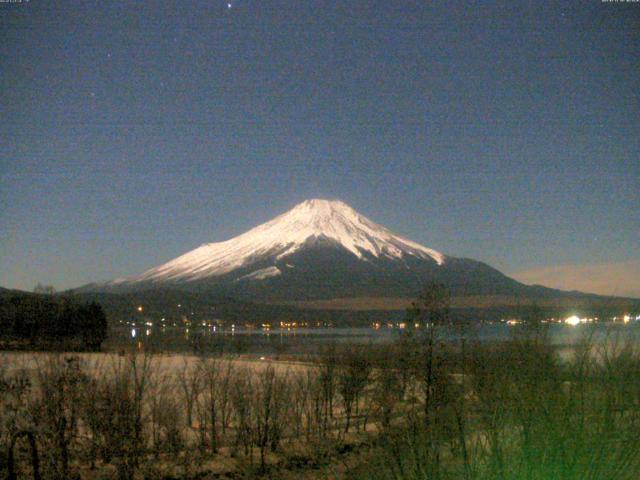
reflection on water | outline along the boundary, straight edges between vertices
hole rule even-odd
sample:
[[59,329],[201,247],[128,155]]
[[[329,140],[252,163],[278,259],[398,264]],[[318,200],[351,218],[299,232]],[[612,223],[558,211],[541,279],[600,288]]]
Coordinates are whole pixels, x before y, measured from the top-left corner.
[[[173,327],[150,328],[151,327],[117,328],[113,330],[109,343],[109,348],[117,348],[127,345],[133,345],[151,350],[172,351],[198,351],[214,353],[288,354],[308,353],[331,343],[380,343],[391,342],[407,331],[394,328],[375,329],[371,328],[308,328],[273,330],[245,330],[237,327],[222,329],[218,327],[193,327],[189,328]],[[583,324],[574,326],[559,324],[549,324],[545,326],[552,344],[559,346],[570,346],[588,338],[597,343],[605,340],[617,342],[638,342],[640,338],[640,322],[628,324]],[[485,324],[476,326],[452,327],[441,329],[442,338],[454,341],[464,335],[466,339],[484,342],[509,340],[523,330],[521,326],[516,327],[505,324]]]

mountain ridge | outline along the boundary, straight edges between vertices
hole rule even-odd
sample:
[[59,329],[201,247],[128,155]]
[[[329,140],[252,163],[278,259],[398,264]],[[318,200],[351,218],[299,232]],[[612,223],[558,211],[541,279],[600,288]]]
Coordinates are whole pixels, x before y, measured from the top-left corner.
[[243,301],[271,304],[293,302],[340,301],[361,298],[415,298],[427,282],[446,283],[454,297],[475,297],[556,298],[581,297],[586,294],[566,292],[545,287],[525,285],[480,261],[447,255],[400,236],[367,218],[339,200],[311,199],[298,204],[288,211],[236,237],[222,242],[206,243],[182,255],[138,275],[100,284],[89,284],[75,290],[81,292],[128,293],[166,289],[233,298]]
[[[400,236],[360,214],[343,202],[338,200],[311,199],[298,204],[288,211],[244,233],[226,241],[204,244],[169,261],[133,277],[121,278],[97,286],[108,289],[118,290],[132,288],[145,284],[191,283],[216,277],[220,278],[234,271],[240,271],[244,274],[231,281],[261,280],[282,274],[283,269],[275,264],[300,250],[318,246],[333,246],[345,250],[360,260],[387,258],[397,260],[413,257],[434,262],[438,265],[444,264],[446,256],[441,253]],[[295,268],[290,264],[284,263],[285,268]],[[251,266],[259,267],[249,271],[244,271]],[[268,259],[267,264],[263,266],[263,259]]]

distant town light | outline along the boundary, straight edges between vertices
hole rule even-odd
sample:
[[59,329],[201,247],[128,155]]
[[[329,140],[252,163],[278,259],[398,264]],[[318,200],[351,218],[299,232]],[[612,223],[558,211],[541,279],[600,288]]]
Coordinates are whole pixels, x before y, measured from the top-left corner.
[[131,337],[134,338],[136,337],[136,330],[134,327],[131,331]]
[[143,306],[141,305],[137,307],[138,312],[142,312],[143,310]]
[[575,326],[579,324],[581,321],[579,317],[575,315],[574,315],[565,319],[565,323],[569,325]]

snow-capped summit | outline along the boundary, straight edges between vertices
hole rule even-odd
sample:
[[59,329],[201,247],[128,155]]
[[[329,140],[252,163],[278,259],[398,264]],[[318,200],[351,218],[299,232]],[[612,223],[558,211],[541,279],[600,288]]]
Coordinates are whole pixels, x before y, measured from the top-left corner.
[[[332,312],[336,309],[371,309],[376,305],[388,305],[394,308],[417,296],[428,283],[445,284],[453,295],[473,299],[486,297],[491,303],[497,298],[558,298],[569,294],[537,286],[524,285],[486,264],[472,259],[447,256],[397,235],[368,219],[339,200],[311,199],[301,203],[285,213],[230,240],[205,244],[175,259],[136,276],[99,284],[90,284],[76,289],[78,293],[144,294],[146,298],[179,298],[183,295],[195,294],[198,301],[224,302],[230,299],[259,303],[297,305],[313,308],[323,305]],[[250,318],[253,311],[242,306],[234,315]],[[267,318],[276,311],[266,310]],[[315,301],[327,301],[321,305]]]
[[[397,235],[368,219],[343,202],[336,200],[312,199],[300,203],[287,212],[230,240],[205,244],[181,256],[158,267],[151,269],[136,277],[116,280],[111,285],[134,282],[193,281],[227,274],[239,268],[245,268],[266,258],[272,258],[274,263],[297,252],[306,245],[319,241],[328,242],[349,252],[358,259],[376,258],[403,259],[409,256],[434,262],[440,266],[446,261],[443,254]],[[281,270],[273,264],[242,276],[246,279],[262,279],[281,274]]]
[[302,202],[285,213],[234,238],[221,242],[205,244],[166,263],[138,275],[101,284],[91,284],[78,288],[80,292],[134,293],[143,291],[173,293],[190,292],[210,298],[228,298],[258,302],[279,302],[360,298],[414,298],[428,282],[447,284],[454,295],[516,295],[535,292],[486,264],[471,259],[448,256],[397,235],[362,215],[346,204],[337,200],[313,199]]

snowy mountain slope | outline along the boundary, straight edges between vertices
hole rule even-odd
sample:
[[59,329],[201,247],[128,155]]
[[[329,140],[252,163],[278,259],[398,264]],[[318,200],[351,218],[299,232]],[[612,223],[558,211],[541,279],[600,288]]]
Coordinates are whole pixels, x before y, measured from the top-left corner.
[[[227,274],[239,268],[244,268],[265,258],[271,258],[275,261],[283,259],[317,240],[332,242],[362,260],[370,256],[376,258],[402,259],[410,256],[435,262],[441,266],[445,261],[445,255],[396,235],[363,216],[341,201],[314,199],[299,204],[289,211],[239,236],[223,242],[205,244],[175,259],[135,277],[112,281],[111,285],[142,282],[190,282]],[[274,269],[262,276],[257,271],[252,278],[248,273],[245,278],[261,279],[278,274]]]
[[[136,276],[101,284],[90,284],[75,290],[79,294],[99,296],[106,301],[131,306],[132,298],[143,298],[151,304],[167,306],[189,300],[207,306],[208,312],[226,302],[233,304],[234,318],[253,319],[272,308],[273,304],[304,305],[317,300],[329,300],[326,305],[339,305],[341,300],[352,299],[362,305],[362,299],[413,299],[429,281],[447,284],[453,297],[468,297],[484,306],[484,298],[514,298],[518,302],[540,303],[549,300],[582,299],[581,294],[522,284],[484,263],[472,259],[447,256],[399,236],[361,215],[343,202],[316,199],[303,202],[284,214],[237,237],[223,242],[205,244],[171,261]],[[287,310],[282,315],[291,319],[292,312]],[[501,319],[506,313],[500,310]]]
[[485,264],[474,260],[448,256],[399,236],[363,216],[343,202],[315,199],[302,202],[289,211],[232,239],[222,242],[205,244],[177,258],[134,277],[124,278],[103,284],[92,284],[79,288],[80,292],[128,293],[166,289],[195,292],[205,295],[222,295],[231,298],[261,302],[362,297],[394,297],[413,298],[425,283],[433,281],[448,284],[455,295],[520,294],[529,288]]
[[249,274],[243,276],[237,279],[237,281],[248,280],[263,280],[263,279],[279,275],[282,273],[276,265],[269,267],[257,270]]

